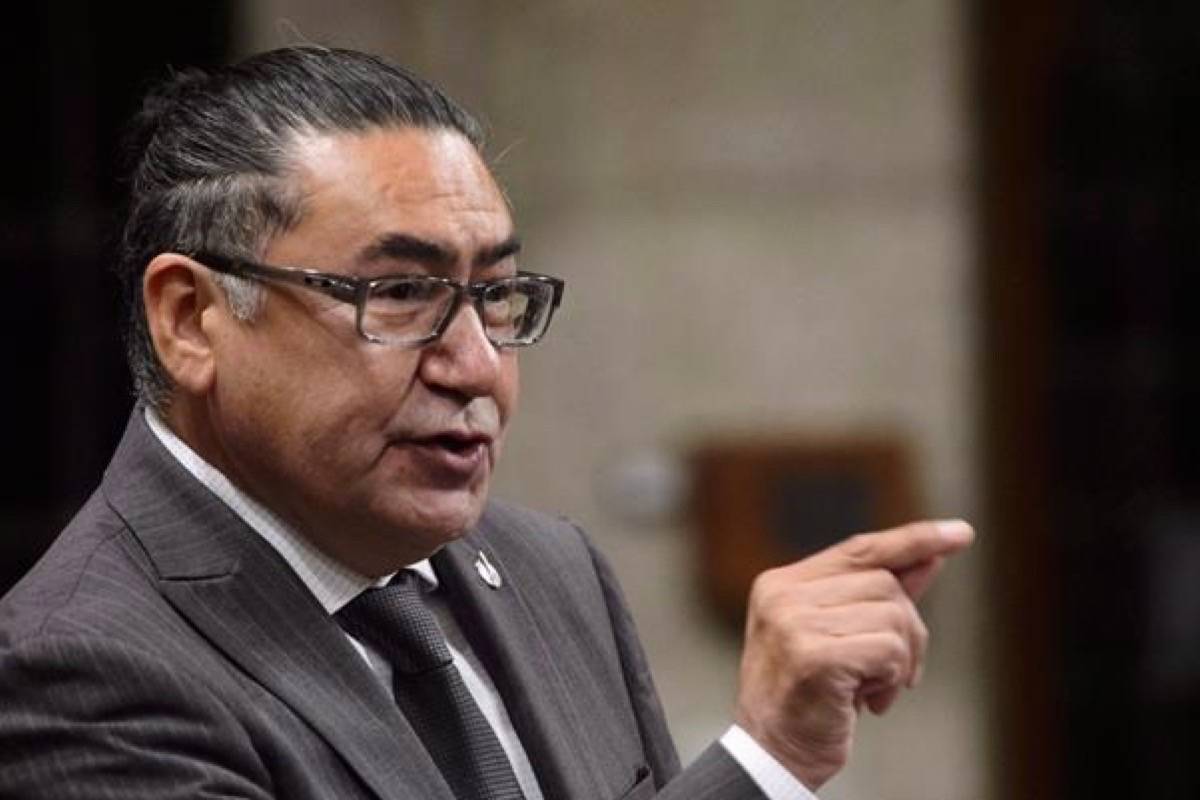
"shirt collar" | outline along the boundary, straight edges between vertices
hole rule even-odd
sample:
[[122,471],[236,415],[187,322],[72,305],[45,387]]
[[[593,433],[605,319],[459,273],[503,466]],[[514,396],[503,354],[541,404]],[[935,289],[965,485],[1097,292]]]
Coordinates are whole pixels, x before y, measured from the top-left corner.
[[[221,500],[256,533],[275,549],[329,614],[334,614],[369,587],[385,585],[395,573],[375,579],[362,575],[325,554],[277,515],[236,486],[222,473],[206,461],[172,431],[154,410],[146,407],[144,416],[151,431],[178,462],[195,478]],[[436,589],[439,583],[430,561],[425,559],[405,567],[419,575],[429,590]]]

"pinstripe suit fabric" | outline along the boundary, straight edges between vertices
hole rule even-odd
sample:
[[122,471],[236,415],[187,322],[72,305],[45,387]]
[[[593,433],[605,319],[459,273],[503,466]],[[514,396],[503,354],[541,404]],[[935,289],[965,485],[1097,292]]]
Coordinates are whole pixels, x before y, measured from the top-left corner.
[[[155,798],[369,798],[453,800],[450,790],[404,718],[338,627],[276,553],[180,466],[153,437],[137,409],[99,488],[34,569],[0,603],[0,798]],[[718,745],[681,773],[642,652],[615,579],[580,531],[567,523],[493,502],[476,528],[435,555],[435,565],[470,641],[499,688],[547,798],[590,800],[664,798],[761,799],[755,785]],[[475,574],[472,561],[482,549],[506,578],[501,591],[489,589]]]

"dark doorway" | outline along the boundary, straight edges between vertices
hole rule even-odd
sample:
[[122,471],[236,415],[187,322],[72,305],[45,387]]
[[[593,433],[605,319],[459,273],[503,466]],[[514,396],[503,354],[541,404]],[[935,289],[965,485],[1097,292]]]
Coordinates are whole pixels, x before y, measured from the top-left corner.
[[148,85],[173,65],[209,64],[224,60],[230,36],[230,2],[154,3],[47,2],[14,4],[6,10],[7,41],[0,54],[8,84],[3,140],[9,175],[0,202],[0,261],[7,296],[0,331],[8,357],[3,405],[7,436],[0,490],[0,592],[4,591],[26,570],[97,483],[133,402],[123,361],[117,284],[110,267],[123,199],[118,166],[119,133]]
[[1002,747],[997,760],[996,796],[1074,798],[1123,797],[1200,798],[1200,776],[1193,729],[1200,716],[1200,336],[1196,246],[1200,206],[1200,6],[1097,0],[1087,3],[981,3],[976,17],[979,75],[989,508],[994,570],[991,591],[1000,625],[995,662]]

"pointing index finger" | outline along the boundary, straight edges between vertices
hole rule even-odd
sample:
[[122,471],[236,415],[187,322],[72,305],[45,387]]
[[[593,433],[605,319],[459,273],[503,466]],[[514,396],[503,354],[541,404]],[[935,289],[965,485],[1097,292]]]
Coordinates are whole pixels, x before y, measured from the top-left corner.
[[879,532],[855,535],[814,556],[809,565],[824,575],[883,568],[898,574],[937,559],[952,555],[966,548],[974,540],[974,530],[967,522],[958,519],[918,522]]

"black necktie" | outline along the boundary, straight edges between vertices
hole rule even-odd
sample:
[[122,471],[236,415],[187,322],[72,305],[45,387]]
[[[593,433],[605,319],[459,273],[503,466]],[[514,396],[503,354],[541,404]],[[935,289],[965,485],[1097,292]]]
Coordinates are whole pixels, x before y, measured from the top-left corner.
[[453,661],[436,620],[424,602],[417,575],[404,569],[387,586],[364,591],[336,615],[348,633],[372,646],[390,662],[393,670],[393,686],[396,702],[448,782],[457,800],[524,800],[510,763],[496,735],[469,692]]

